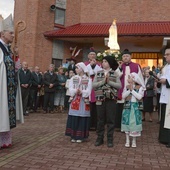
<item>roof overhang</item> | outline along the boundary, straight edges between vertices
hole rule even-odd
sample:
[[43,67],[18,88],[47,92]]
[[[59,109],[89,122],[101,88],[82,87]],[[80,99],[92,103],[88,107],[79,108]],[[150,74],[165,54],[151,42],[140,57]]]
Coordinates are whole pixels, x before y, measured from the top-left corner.
[[[109,29],[111,25],[112,24],[104,23],[82,23],[78,24],[66,27],[62,29],[59,29],[45,32],[44,35],[47,38],[73,38],[83,38],[108,37],[109,35]],[[119,37],[124,36],[170,36],[170,21],[167,21],[163,22],[133,22],[121,23],[117,23],[118,33],[118,35]]]

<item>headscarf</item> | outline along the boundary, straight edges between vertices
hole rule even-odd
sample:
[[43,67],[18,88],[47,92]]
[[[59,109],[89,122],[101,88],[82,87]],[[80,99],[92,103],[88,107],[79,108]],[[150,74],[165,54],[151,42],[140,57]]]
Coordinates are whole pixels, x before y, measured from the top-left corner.
[[80,68],[85,72],[83,73],[88,73],[88,71],[86,65],[82,62],[80,62],[76,64],[76,67]]
[[134,82],[135,82],[140,85],[145,89],[146,89],[144,82],[142,80],[137,73],[133,72],[131,73],[130,74],[130,75]]

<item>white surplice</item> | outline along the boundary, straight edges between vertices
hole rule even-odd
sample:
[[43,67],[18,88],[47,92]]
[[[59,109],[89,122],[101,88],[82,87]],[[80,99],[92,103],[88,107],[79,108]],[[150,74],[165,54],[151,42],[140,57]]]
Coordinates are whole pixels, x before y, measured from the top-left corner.
[[90,64],[88,64],[87,67],[88,72],[90,76],[93,75],[94,75],[99,71],[103,69],[98,65],[97,64],[93,70]]
[[4,55],[2,50],[0,48],[0,132],[5,132],[10,131],[9,114],[8,109],[8,105],[7,88],[7,82],[6,67],[4,61]]
[[[165,84],[162,84],[161,94],[160,99],[160,103],[162,103],[166,104],[166,110],[165,115],[164,128],[170,129],[170,88],[167,88]],[[163,73],[160,79],[163,78],[165,78],[168,82],[170,85],[170,65],[166,64],[162,71]]]

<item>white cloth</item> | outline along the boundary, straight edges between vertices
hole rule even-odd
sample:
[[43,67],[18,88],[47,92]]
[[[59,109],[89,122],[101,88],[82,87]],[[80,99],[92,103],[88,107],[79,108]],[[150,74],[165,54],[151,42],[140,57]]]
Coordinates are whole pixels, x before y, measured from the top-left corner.
[[119,45],[117,41],[117,28],[115,20],[111,26],[110,25],[109,32],[109,38],[108,47],[110,47],[110,49],[115,50],[119,50],[120,49]]
[[68,78],[65,85],[66,91],[66,96],[70,96],[69,87],[70,78],[69,80]]
[[6,19],[2,20],[0,20],[0,32],[5,30],[10,31],[14,31],[14,27],[12,18],[12,14],[10,14]]
[[[128,75],[130,75],[130,67],[128,66],[126,66],[125,71],[126,75],[125,73],[124,82],[124,87],[123,91],[127,91],[126,90],[127,85],[129,85],[127,79],[128,79]],[[117,101],[117,103],[124,103],[124,99],[122,96],[122,99]],[[122,72],[122,74],[123,74],[123,73]]]
[[145,89],[147,88],[145,88],[145,84],[143,80],[144,79],[140,79],[142,78],[138,75],[140,74],[138,74],[134,72],[130,74],[133,80],[140,85]]
[[10,131],[9,115],[8,110],[8,105],[7,88],[7,80],[6,69],[5,64],[3,60],[4,56],[3,52],[0,48],[0,132],[5,132]]
[[[132,102],[136,102],[137,100],[141,100],[143,98],[145,89],[145,85],[143,81],[139,76],[137,73],[133,72],[134,73],[130,73],[130,75],[134,82],[142,86],[139,88],[139,92],[134,91],[136,90],[129,91],[131,90],[127,90],[127,88],[124,88],[124,90],[122,94],[122,98],[125,99],[130,93],[132,94],[131,101]],[[135,88],[135,85],[133,85],[133,88]]]
[[[165,115],[164,128],[170,129],[170,96],[169,98],[170,94],[170,88],[167,88],[165,84],[162,84],[161,94],[160,99],[160,103],[162,103],[166,104],[166,110]],[[170,85],[170,65],[167,64],[167,66],[166,64],[162,71],[162,75],[161,78],[163,78],[167,79],[167,80]]]
[[23,109],[22,100],[21,90],[20,83],[19,74],[18,72],[18,77],[17,78],[18,82],[16,94],[16,120],[20,121],[20,123],[24,123]]
[[86,73],[88,72],[86,65],[82,62],[80,62],[75,65],[80,68],[85,72],[83,73]]
[[129,90],[125,89],[122,94],[122,98],[125,99],[128,95],[129,97],[130,93],[132,94],[131,101],[132,102],[137,102],[137,100],[141,100],[144,95],[144,90],[142,86],[139,88],[139,92],[137,92],[134,90],[132,90],[132,92]]
[[[10,131],[9,115],[8,108],[8,102],[7,85],[7,80],[6,69],[5,64],[3,60],[4,56],[3,52],[0,48],[0,97],[1,95],[0,102],[0,132],[5,132]],[[20,84],[18,81],[18,85],[16,97],[16,120],[18,120],[22,123],[24,123],[23,111],[22,106],[22,100],[21,93]],[[18,79],[19,81],[19,78]]]
[[[160,103],[161,103],[167,104],[168,102],[168,101],[170,94],[170,89],[166,88],[166,85],[164,84],[162,84],[161,90]],[[160,79],[164,78],[170,81],[170,65],[165,65],[165,66],[162,71],[162,77],[161,75]]]
[[88,64],[87,67],[88,72],[90,76],[95,74],[99,71],[103,69],[98,65],[97,64],[93,70],[90,64]]

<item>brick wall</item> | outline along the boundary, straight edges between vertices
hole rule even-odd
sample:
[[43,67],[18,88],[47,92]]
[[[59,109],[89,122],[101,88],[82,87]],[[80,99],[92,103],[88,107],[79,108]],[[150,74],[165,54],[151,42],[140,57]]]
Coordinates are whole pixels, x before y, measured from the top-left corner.
[[[113,19],[116,18],[118,22],[129,22],[162,21],[170,21],[170,9],[169,0],[66,0],[66,19],[65,26],[73,25],[79,23],[112,23]],[[15,0],[15,12],[14,10],[15,23],[19,20],[24,20],[27,25],[26,30],[20,33],[18,37],[18,43],[21,61],[28,61],[29,66],[33,66],[38,65],[42,70],[46,70],[46,69],[51,62],[54,49],[53,48],[52,40],[46,39],[44,38],[43,33],[54,29],[54,12],[50,11],[50,6],[56,2],[56,0]],[[86,48],[84,44],[80,44],[69,42],[64,43],[64,58],[68,58],[70,55],[69,47],[78,45],[78,47]],[[91,46],[91,44],[86,44],[86,46]],[[78,60],[81,61],[80,57]]]
[[86,0],[84,1],[82,0],[81,11],[81,22],[85,23],[88,22],[93,22],[97,23],[106,22],[108,23],[113,21],[114,18],[116,18],[118,22],[130,22],[161,21],[169,21],[170,19],[170,9],[169,0]]
[[55,4],[55,0],[47,0],[49,1],[43,0],[15,0],[15,8],[14,17],[15,23],[20,20],[22,20],[26,22],[26,29],[22,32],[18,34],[18,42],[19,50],[21,61],[27,61],[29,65],[29,66],[33,66],[33,67],[37,65],[43,70],[45,70],[51,62],[52,50],[52,41],[45,39],[43,35],[44,32],[49,30],[53,30],[54,28],[54,12],[50,12],[50,5]]
[[[81,0],[67,0],[66,11],[66,26],[70,25],[74,25],[78,23],[80,23],[81,17],[80,19],[81,15],[81,11],[82,13],[81,6]],[[83,1],[82,1],[83,3],[85,2]]]

